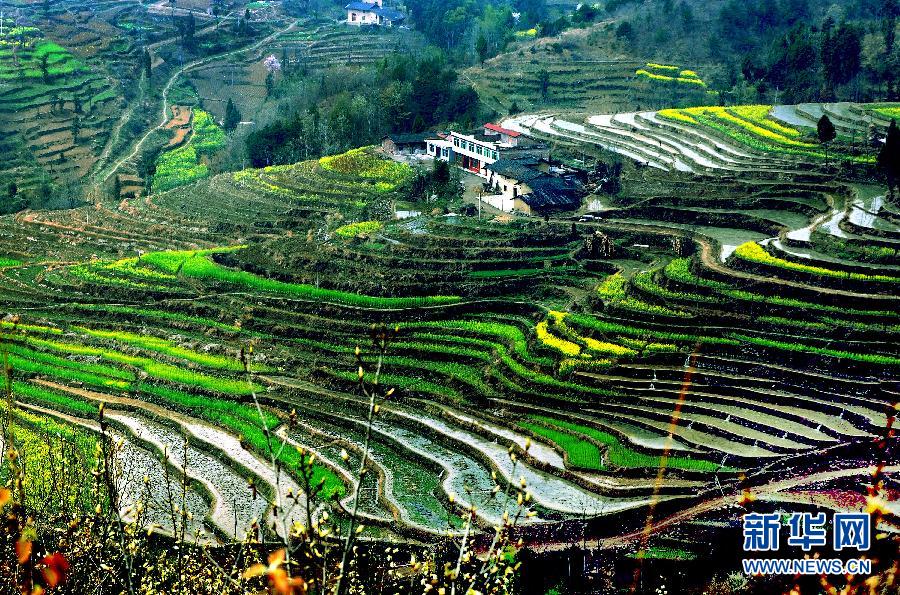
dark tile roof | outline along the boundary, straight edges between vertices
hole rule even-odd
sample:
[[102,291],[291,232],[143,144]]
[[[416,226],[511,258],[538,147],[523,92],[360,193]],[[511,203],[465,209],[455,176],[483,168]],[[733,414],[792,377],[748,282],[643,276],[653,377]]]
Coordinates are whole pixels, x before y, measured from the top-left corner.
[[372,12],[386,20],[393,21],[399,21],[405,19],[405,14],[402,12],[396,9],[388,7],[379,7],[376,3],[372,2],[355,1],[350,3],[345,6],[345,10],[358,10],[368,12]]
[[533,208],[577,208],[581,205],[582,192],[578,187],[560,178],[544,175],[529,182],[532,192],[520,197],[524,202]]
[[423,144],[430,139],[438,139],[437,135],[435,133],[428,132],[424,133],[400,134],[390,134],[385,136],[384,138],[389,138],[396,144],[415,144],[419,143]]
[[523,158],[521,159],[500,159],[493,163],[486,166],[487,169],[499,175],[516,180],[520,182],[529,182],[546,174],[537,170],[533,166],[537,165],[537,160],[532,158]]
[[393,8],[385,7],[376,10],[375,12],[384,19],[391,21],[397,21],[404,20],[406,15],[402,12]]

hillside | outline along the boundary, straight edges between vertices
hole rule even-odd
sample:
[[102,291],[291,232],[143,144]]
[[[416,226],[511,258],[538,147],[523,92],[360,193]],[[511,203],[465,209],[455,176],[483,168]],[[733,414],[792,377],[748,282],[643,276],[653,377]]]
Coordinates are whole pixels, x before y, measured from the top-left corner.
[[[560,110],[610,112],[677,105],[699,105],[718,102],[718,98],[704,85],[687,83],[662,77],[667,76],[669,64],[662,64],[668,68],[658,75],[646,59],[638,58],[615,33],[614,21],[606,21],[584,29],[570,29],[557,36],[534,39],[525,37],[497,56],[489,59],[481,66],[469,68],[461,73],[465,81],[471,82],[486,105],[502,114],[509,113],[511,106],[523,111]],[[671,66],[679,70],[699,71],[702,77],[710,68],[695,64]],[[649,67],[655,77],[642,75]]]
[[[900,96],[895,3],[804,0],[611,0],[603,3],[439,0],[351,6],[326,0],[100,0],[10,0],[0,3],[0,581],[0,594],[293,595],[407,594],[478,595],[893,593],[900,550],[900,437],[896,432],[900,385]],[[759,558],[831,565],[813,572],[754,574],[743,562]],[[753,518],[763,518],[782,543],[754,552]],[[828,536],[806,547],[793,539],[814,525]]]
[[[617,147],[626,155],[639,151],[654,167],[629,171],[617,202],[602,205],[597,221],[518,221],[503,227],[456,217],[391,221],[391,205],[412,170],[364,151],[298,164],[228,174],[116,206],[3,218],[3,298],[28,312],[13,339],[16,370],[37,369],[37,376],[16,376],[13,391],[23,406],[49,408],[50,415],[85,416],[97,402],[128,405],[109,416],[135,440],[152,425],[157,447],[173,441],[171,425],[198,429],[206,419],[225,431],[241,428],[256,455],[265,451],[241,417],[241,397],[253,388],[236,377],[234,355],[245,340],[255,341],[253,383],[265,388],[267,416],[297,415],[285,438],[315,448],[327,488],[343,494],[354,485],[339,448],[360,454],[365,411],[356,393],[353,349],[373,322],[398,328],[384,355],[385,380],[401,394],[386,407],[370,447],[378,476],[365,511],[369,536],[437,535],[448,513],[469,506],[469,493],[456,471],[465,469],[467,485],[489,490],[494,472],[505,482],[523,473],[536,504],[520,533],[534,544],[565,540],[538,527],[544,522],[590,515],[585,530],[602,532],[611,514],[626,530],[602,547],[639,545],[627,532],[644,526],[643,509],[654,500],[657,514],[714,523],[724,515],[702,511],[719,493],[746,490],[771,502],[789,502],[797,490],[815,491],[831,507],[840,508],[841,479],[869,473],[851,461],[876,455],[870,437],[884,429],[884,406],[896,395],[879,383],[896,377],[898,212],[872,185],[839,183],[806,165],[820,156],[763,154],[698,129],[694,137],[660,143],[682,159],[656,154],[658,144],[626,129],[635,148]],[[653,550],[677,550],[685,556],[707,556],[705,546],[662,524],[648,538]],[[519,117],[508,125],[532,126],[536,134],[573,134],[583,143],[595,133]],[[237,535],[200,493],[193,513],[215,532]],[[865,114],[894,107],[823,106],[830,113],[841,110],[845,131]],[[204,443],[231,469],[242,460],[224,445]],[[634,122],[664,140],[667,125],[646,115]],[[478,508],[479,522],[494,523],[504,509],[491,503]],[[616,127],[593,117],[598,144]],[[78,370],[79,354],[97,354],[102,364]],[[514,473],[509,463],[507,444],[526,458]],[[434,476],[435,464],[448,472],[442,483],[407,479]],[[118,362],[145,369],[141,385]],[[835,252],[833,237],[857,247]],[[894,250],[894,258],[874,259],[881,249]],[[217,490],[234,490],[225,479],[215,479]],[[23,252],[22,236],[37,238]]]

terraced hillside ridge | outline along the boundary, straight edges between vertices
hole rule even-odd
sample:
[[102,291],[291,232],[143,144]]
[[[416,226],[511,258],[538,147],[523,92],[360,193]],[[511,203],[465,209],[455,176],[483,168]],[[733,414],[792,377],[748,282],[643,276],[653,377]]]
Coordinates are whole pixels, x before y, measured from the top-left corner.
[[78,42],[67,48],[46,37],[43,30],[30,26],[15,26],[12,20],[6,19],[0,39],[0,133],[5,155],[11,155],[0,166],[0,182],[5,187],[13,181],[24,194],[47,193],[39,187],[45,182],[70,183],[77,181],[90,171],[104,147],[117,112],[123,105],[113,80],[107,76],[101,62],[72,52]]
[[673,105],[702,105],[716,101],[716,93],[707,89],[702,65],[680,66],[643,61],[625,52],[605,23],[584,29],[570,29],[555,37],[534,38],[523,34],[503,53],[463,72],[461,78],[477,90],[482,102],[501,113],[511,113],[510,109],[529,112],[547,109],[610,113],[632,109],[648,109]]
[[[628,170],[622,195],[586,207],[603,216],[590,221],[518,219],[504,225],[460,216],[396,219],[394,211],[413,172],[409,166],[386,160],[372,147],[293,165],[223,174],[114,204],[0,217],[0,297],[20,319],[0,323],[14,376],[15,399],[45,420],[90,431],[102,401],[130,449],[167,456],[163,463],[178,470],[186,451],[197,490],[191,502],[199,524],[225,539],[243,535],[266,510],[253,507],[237,477],[252,476],[261,490],[273,490],[273,470],[265,458],[266,430],[316,456],[316,477],[325,487],[314,507],[321,512],[334,497],[348,505],[366,438],[367,402],[357,393],[357,345],[366,367],[376,362],[367,340],[373,324],[396,329],[383,360],[382,384],[397,388],[368,433],[372,472],[364,478],[366,536],[429,539],[461,528],[460,514],[474,505],[484,527],[503,517],[503,505],[485,496],[495,484],[528,483],[533,514],[517,529],[528,544],[549,549],[569,541],[573,522],[600,548],[624,547],[646,556],[703,555],[702,546],[684,534],[690,523],[737,522],[730,506],[753,499],[783,505],[803,497],[843,510],[852,499],[832,497],[837,486],[853,492],[878,456],[877,441],[894,416],[900,363],[896,207],[872,184],[836,180],[808,164],[820,162],[815,154],[765,152],[705,126],[729,116],[686,111],[697,123],[672,124],[660,114],[614,116],[570,129],[561,120],[532,116],[508,122],[536,135],[602,145],[621,136],[630,151],[658,166]],[[303,457],[290,448],[279,462],[295,482]],[[883,121],[871,107],[844,106],[848,124],[857,113]],[[769,117],[756,108],[733,110],[768,127]]]
[[219,121],[223,118],[227,100],[231,98],[249,122],[264,108],[267,96],[265,80],[268,72],[261,57],[272,55],[280,60],[284,73],[312,75],[327,69],[356,69],[371,65],[394,53],[416,53],[424,47],[424,41],[418,33],[409,30],[351,27],[325,19],[301,19],[295,27],[262,46],[259,52],[236,60],[232,57],[212,60],[190,72],[188,78],[204,105]]
[[[878,139],[879,130],[883,141],[886,126],[894,116],[889,104],[836,104],[754,105],[722,107],[697,107],[600,115],[548,114],[513,116],[504,121],[505,126],[559,143],[598,146],[651,167],[699,174],[731,172],[744,173],[763,169],[788,175],[808,166],[840,165],[853,175],[853,168],[864,171],[866,165],[874,163],[877,149],[872,143]],[[820,144],[816,135],[817,121],[826,114],[837,129],[838,136],[828,149]]]

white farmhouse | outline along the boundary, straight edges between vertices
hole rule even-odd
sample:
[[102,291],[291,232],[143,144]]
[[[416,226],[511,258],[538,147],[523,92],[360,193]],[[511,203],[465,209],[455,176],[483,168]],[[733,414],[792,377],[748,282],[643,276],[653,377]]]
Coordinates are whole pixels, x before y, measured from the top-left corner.
[[500,159],[522,156],[531,156],[542,157],[546,152],[546,146],[525,138],[520,133],[505,129],[495,124],[484,124],[482,129],[470,134],[454,131],[445,136],[439,135],[427,140],[427,153],[437,159],[441,159],[482,177],[489,178],[491,174],[486,167]]
[[375,25],[388,27],[392,27],[401,23],[405,18],[405,14],[397,9],[383,6],[383,0],[371,0],[370,2],[362,1],[355,1],[350,3],[345,7],[347,11],[347,24],[359,26],[364,25]]

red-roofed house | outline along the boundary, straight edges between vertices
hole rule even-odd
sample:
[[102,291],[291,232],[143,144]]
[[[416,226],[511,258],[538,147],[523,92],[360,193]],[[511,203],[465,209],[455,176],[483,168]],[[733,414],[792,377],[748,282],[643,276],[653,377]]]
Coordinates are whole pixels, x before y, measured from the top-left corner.
[[485,124],[482,128],[471,134],[453,131],[446,137],[428,139],[426,152],[435,158],[447,161],[475,174],[487,178],[490,174],[486,166],[500,159],[526,155],[541,157],[546,153],[546,145],[534,141],[521,133],[503,128],[494,124]]
[[519,132],[504,128],[496,124],[488,123],[484,125],[485,134],[490,135],[494,135],[499,134],[501,142],[512,146],[516,146],[521,133]]

